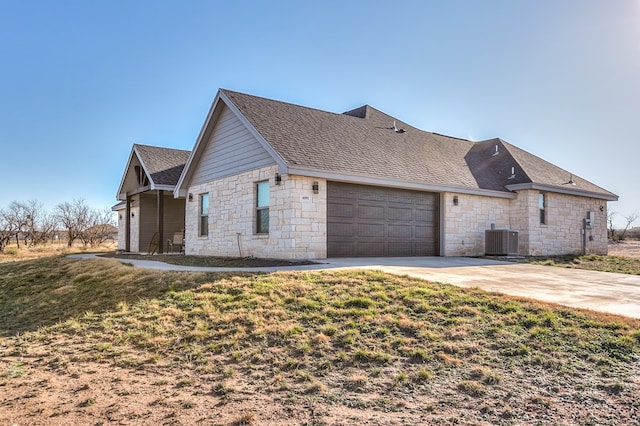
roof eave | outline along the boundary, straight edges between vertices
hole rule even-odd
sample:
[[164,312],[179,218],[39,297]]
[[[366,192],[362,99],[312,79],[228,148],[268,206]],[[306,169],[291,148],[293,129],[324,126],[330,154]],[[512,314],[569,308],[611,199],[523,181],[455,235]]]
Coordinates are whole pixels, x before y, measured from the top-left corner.
[[289,174],[305,176],[350,183],[392,187],[406,189],[434,192],[450,192],[499,198],[514,199],[517,195],[511,192],[490,190],[453,185],[447,185],[431,184],[423,182],[414,182],[395,179],[364,175],[344,173],[338,173],[330,171],[301,167],[290,166],[288,172]]
[[123,191],[124,182],[128,171],[131,164],[132,159],[135,152],[135,145],[134,145],[131,150],[127,163],[122,176],[120,184],[116,193],[116,199],[119,200],[123,201],[126,199],[126,195]]
[[600,199],[608,201],[617,201],[619,197],[617,195],[608,193],[602,193],[574,188],[566,188],[550,185],[535,183],[522,183],[520,184],[507,185],[506,188],[511,191],[527,190],[529,189],[560,193],[570,195]]

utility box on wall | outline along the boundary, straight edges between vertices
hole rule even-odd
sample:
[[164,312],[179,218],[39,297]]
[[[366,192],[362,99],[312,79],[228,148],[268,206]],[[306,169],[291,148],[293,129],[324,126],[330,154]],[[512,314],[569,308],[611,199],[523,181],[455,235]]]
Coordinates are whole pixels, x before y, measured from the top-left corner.
[[485,230],[485,255],[500,256],[518,255],[518,232],[509,230]]

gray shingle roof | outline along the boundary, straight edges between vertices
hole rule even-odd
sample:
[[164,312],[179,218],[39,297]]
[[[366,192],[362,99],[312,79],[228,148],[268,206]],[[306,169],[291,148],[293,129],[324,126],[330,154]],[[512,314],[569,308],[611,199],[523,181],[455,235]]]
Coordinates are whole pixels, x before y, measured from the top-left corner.
[[[318,170],[432,185],[511,192],[505,186],[518,183],[532,183],[563,188],[563,183],[569,181],[570,173],[544,160],[499,139],[480,142],[474,142],[417,129],[368,105],[340,114],[315,109],[226,90],[221,90],[288,165]],[[572,191],[585,191],[609,197],[615,195],[575,175]],[[398,129],[405,129],[406,133],[397,133],[392,128],[394,121]],[[499,145],[499,154],[494,156],[495,144]],[[513,166],[516,176],[510,179]]]
[[178,181],[190,154],[190,151],[137,144],[134,144],[134,148],[137,152],[140,160],[150,175],[149,177],[155,185],[168,185],[175,186]]

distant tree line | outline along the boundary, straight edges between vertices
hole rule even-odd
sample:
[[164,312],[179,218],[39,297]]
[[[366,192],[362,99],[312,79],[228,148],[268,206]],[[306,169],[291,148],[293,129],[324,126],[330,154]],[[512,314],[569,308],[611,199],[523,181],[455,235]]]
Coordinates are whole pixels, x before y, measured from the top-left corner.
[[4,252],[7,245],[14,241],[20,247],[21,242],[27,246],[34,246],[66,238],[67,246],[71,247],[75,241],[80,241],[85,246],[97,246],[104,242],[113,234],[114,222],[113,214],[109,208],[99,209],[91,208],[84,199],[78,199],[71,202],[63,202],[59,204],[51,211],[47,211],[39,201],[35,200],[24,202],[14,201],[4,208],[0,206],[0,253]]

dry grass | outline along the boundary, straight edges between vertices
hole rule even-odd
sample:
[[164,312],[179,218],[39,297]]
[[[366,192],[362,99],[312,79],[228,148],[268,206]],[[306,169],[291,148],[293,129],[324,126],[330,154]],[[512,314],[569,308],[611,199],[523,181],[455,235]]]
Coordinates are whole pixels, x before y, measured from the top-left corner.
[[80,244],[74,244],[71,248],[67,247],[66,242],[41,244],[31,247],[21,243],[19,247],[13,242],[6,247],[4,253],[0,253],[0,264],[4,263],[38,259],[47,257],[77,253],[90,252],[95,253],[102,252],[106,253],[115,251],[116,247],[116,242],[110,241],[98,247],[85,247]]
[[0,425],[26,417],[43,422],[82,424],[102,419],[117,423],[248,424],[345,424],[369,422],[373,424],[511,424],[515,423],[630,424],[638,419],[640,383],[640,322],[629,318],[578,310],[376,272],[331,272],[252,274],[167,273],[136,269],[109,259],[77,260],[59,256],[0,264]]

